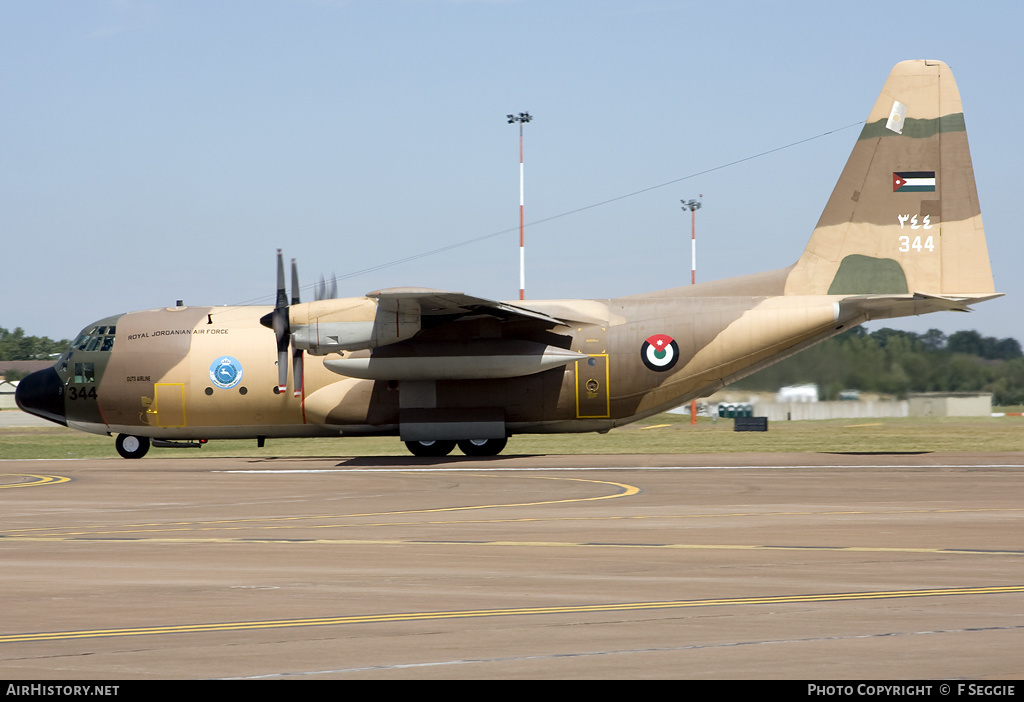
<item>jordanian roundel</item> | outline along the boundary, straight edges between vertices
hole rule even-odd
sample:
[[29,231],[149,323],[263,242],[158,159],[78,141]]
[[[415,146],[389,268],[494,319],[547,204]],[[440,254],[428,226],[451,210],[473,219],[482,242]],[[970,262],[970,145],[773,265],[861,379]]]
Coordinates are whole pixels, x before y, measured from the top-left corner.
[[679,356],[678,345],[672,337],[664,334],[657,334],[647,338],[641,348],[641,357],[645,365],[651,370],[660,372],[670,370],[676,363]]

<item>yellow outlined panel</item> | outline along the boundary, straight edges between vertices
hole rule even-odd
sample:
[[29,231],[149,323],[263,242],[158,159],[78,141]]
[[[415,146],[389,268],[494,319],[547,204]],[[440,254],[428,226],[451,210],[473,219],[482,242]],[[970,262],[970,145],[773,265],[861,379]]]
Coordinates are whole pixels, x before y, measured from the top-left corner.
[[186,426],[186,420],[184,398],[184,383],[156,383],[155,388],[155,413],[157,426],[164,427],[181,427]]
[[609,367],[609,357],[607,353],[602,354],[590,354],[590,358],[575,363],[576,385],[575,389],[576,399],[576,417],[581,419],[586,418],[610,418]]

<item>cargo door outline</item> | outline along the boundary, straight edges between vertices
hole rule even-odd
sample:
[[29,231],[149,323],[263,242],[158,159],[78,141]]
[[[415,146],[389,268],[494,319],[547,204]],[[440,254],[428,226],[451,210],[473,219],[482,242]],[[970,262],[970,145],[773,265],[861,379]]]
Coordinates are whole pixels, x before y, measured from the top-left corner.
[[184,398],[184,383],[156,383],[155,388],[155,396],[154,409],[149,411],[155,415],[157,427],[186,427],[185,403]]
[[580,419],[597,418],[610,418],[609,370],[608,353],[590,354],[588,359],[575,362],[576,388],[576,417]]

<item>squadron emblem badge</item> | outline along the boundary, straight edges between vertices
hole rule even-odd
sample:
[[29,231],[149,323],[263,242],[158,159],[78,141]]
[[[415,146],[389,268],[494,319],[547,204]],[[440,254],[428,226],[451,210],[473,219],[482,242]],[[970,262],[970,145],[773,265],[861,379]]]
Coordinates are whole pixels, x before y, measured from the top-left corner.
[[235,387],[242,379],[243,371],[241,363],[233,357],[229,356],[221,356],[211,364],[209,374],[211,382],[217,387],[223,389],[229,389]]

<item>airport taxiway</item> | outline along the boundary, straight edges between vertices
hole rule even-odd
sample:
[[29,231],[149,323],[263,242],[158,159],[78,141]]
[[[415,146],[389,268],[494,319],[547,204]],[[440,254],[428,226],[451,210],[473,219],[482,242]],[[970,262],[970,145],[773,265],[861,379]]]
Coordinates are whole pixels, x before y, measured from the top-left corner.
[[1019,652],[1024,615],[1024,454],[980,455],[721,454],[700,456],[510,456],[487,460],[391,458],[159,459],[125,460],[1,461],[0,677],[11,679],[254,678],[777,678],[792,679],[1021,678],[1024,665]]

